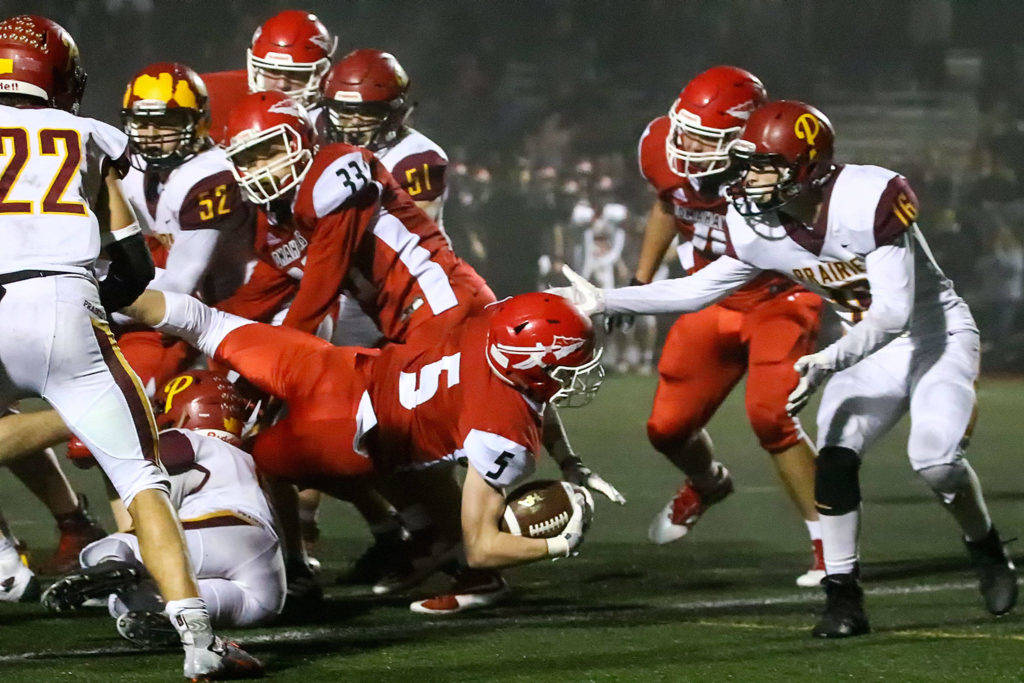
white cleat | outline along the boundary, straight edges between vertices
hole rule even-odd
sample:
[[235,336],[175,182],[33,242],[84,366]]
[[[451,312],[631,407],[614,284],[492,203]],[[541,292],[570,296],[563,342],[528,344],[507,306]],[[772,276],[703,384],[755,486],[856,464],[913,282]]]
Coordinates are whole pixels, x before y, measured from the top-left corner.
[[796,585],[803,588],[812,588],[819,587],[826,574],[823,553],[822,543],[819,539],[812,541],[812,563],[807,572],[797,577],[796,581]]
[[697,490],[688,479],[652,521],[648,530],[648,537],[651,542],[661,545],[675,541],[686,535],[710,506],[722,500],[733,492],[734,486],[728,471],[724,466],[718,465],[717,482],[712,490],[702,493]]
[[492,606],[505,598],[511,590],[507,582],[496,572],[472,572],[483,576],[473,576],[472,584],[456,585],[451,593],[417,601],[410,604],[410,610],[416,613],[434,615],[445,615]]
[[0,602],[33,602],[38,600],[41,592],[38,581],[34,574],[24,563],[17,550],[12,547],[0,556]]

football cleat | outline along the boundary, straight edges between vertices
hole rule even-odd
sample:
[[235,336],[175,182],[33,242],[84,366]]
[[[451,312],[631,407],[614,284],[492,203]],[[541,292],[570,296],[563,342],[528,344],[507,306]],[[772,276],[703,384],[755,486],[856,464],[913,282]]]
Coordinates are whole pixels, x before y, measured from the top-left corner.
[[258,678],[264,676],[264,669],[262,663],[233,642],[226,641],[216,636],[212,645],[206,648],[186,646],[184,670],[184,677],[190,681],[223,680]]
[[40,571],[45,574],[61,575],[66,574],[79,568],[79,553],[89,544],[106,536],[106,532],[91,516],[88,511],[88,502],[84,494],[78,494],[79,506],[74,512],[59,517],[57,523],[60,538],[58,547],[54,554],[40,565]]
[[309,561],[291,561],[286,564],[287,600],[290,608],[323,601],[323,590],[317,579],[318,570]]
[[117,632],[121,637],[138,646],[149,649],[173,645],[179,643],[179,635],[164,612],[138,611],[129,611],[119,615],[115,621]]
[[463,570],[457,579],[451,593],[441,595],[411,603],[410,610],[419,614],[442,615],[454,614],[465,610],[489,607],[504,599],[511,589],[499,572],[488,570]]
[[964,541],[973,566],[979,578],[979,589],[983,597],[986,608],[993,615],[1006,614],[1015,606],[1018,594],[1017,575],[1016,569],[1012,561],[1007,555],[1003,544],[996,530],[993,526],[988,535],[983,539],[974,542]]
[[869,633],[870,629],[863,607],[863,592],[855,573],[827,575],[822,582],[826,595],[826,606],[818,623],[811,632],[814,637],[831,639],[851,637]]
[[390,574],[401,571],[401,566],[405,561],[407,553],[406,544],[407,532],[400,527],[391,531],[374,536],[374,543],[365,550],[346,572],[338,577],[337,581],[338,585],[373,585]]
[[40,595],[40,587],[37,579],[33,572],[27,567],[16,549],[9,547],[9,552],[5,552],[0,562],[0,602],[34,602],[38,600]]
[[826,575],[823,551],[822,540],[812,540],[812,562],[810,567],[807,572],[797,577],[796,582],[797,586],[806,588],[819,586]]
[[717,481],[711,489],[701,492],[688,479],[673,497],[651,522],[648,532],[649,540],[656,544],[666,544],[680,539],[689,532],[708,508],[726,497],[735,490],[729,471],[723,465],[718,465]]
[[106,598],[111,594],[137,585],[141,575],[141,569],[124,561],[111,559],[66,575],[54,583],[43,592],[41,601],[45,608],[52,611],[59,612],[77,609],[92,598]]
[[444,565],[456,559],[459,549],[457,545],[447,545],[441,542],[432,541],[430,533],[420,532],[407,542],[410,554],[404,562],[399,562],[372,586],[372,592],[376,595],[384,595],[404,591],[421,583]]

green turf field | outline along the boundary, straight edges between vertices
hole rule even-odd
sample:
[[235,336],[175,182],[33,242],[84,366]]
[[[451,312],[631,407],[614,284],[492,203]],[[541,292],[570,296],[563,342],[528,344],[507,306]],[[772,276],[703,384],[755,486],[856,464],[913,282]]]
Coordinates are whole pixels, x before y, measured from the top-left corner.
[[[263,660],[276,680],[725,680],[1019,680],[1024,677],[1024,618],[1014,615],[995,620],[982,610],[953,525],[910,470],[903,451],[905,424],[870,453],[863,469],[865,520],[862,536],[872,635],[842,642],[814,642],[808,634],[821,600],[818,590],[797,589],[792,581],[809,560],[805,530],[775,483],[765,455],[759,451],[742,415],[742,395],[730,400],[710,426],[717,448],[737,479],[737,493],[710,512],[687,539],[662,548],[646,542],[647,521],[679,484],[679,476],[648,446],[643,429],[654,385],[651,378],[610,378],[591,407],[564,414],[579,453],[630,498],[624,509],[599,498],[596,519],[580,558],[542,563],[508,572],[517,592],[502,607],[446,618],[425,618],[407,611],[407,599],[375,600],[330,587],[326,604],[304,621],[232,634]],[[118,639],[108,617],[85,613],[57,619],[46,616],[38,605],[0,605],[0,681],[90,680],[174,680],[181,663],[180,652],[140,653]],[[981,415],[971,452],[998,525],[1010,538],[1024,529],[1024,481],[1020,460],[1024,429],[1021,380],[986,380],[980,385]],[[369,536],[348,509],[335,503],[324,508],[322,558],[327,580],[365,547]],[[40,552],[49,550],[56,533],[38,505],[6,476],[0,480],[4,510],[16,531]],[[76,484],[99,501],[101,489],[91,474],[73,471]],[[540,474],[554,476],[550,464]]]

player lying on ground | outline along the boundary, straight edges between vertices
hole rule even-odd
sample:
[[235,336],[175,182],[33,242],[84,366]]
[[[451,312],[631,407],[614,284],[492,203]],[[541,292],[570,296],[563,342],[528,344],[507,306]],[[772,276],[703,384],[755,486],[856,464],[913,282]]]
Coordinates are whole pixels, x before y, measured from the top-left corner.
[[[540,449],[543,408],[548,402],[585,403],[593,396],[603,377],[591,323],[562,298],[543,294],[522,295],[500,302],[428,346],[393,344],[377,350],[335,346],[300,331],[254,323],[210,308],[190,297],[149,290],[124,312],[141,322],[185,339],[215,360],[232,368],[261,390],[288,402],[288,416],[258,435],[252,452],[258,468],[267,474],[330,493],[357,478],[375,483],[404,504],[419,504],[440,524],[460,531],[469,568],[499,568],[548,557],[565,557],[577,552],[593,504],[587,492],[576,486],[571,521],[562,534],[550,539],[525,538],[498,530],[505,504],[502,489],[520,482],[533,472]],[[427,487],[424,482],[437,482],[437,469],[458,460],[470,465],[461,494],[450,485]]]
[[[814,349],[822,299],[778,273],[764,273],[725,299],[701,311],[680,316],[669,332],[658,364],[659,380],[647,429],[651,444],[686,474],[686,481],[650,523],[649,538],[656,543],[667,543],[685,536],[708,508],[733,492],[733,482],[727,468],[714,457],[711,439],[704,427],[746,373],[746,407],[749,421],[763,449],[768,452],[786,491],[806,524],[812,543],[811,568],[796,579],[799,586],[817,587],[824,576],[819,524],[813,496],[815,452],[797,419],[786,413],[788,388],[796,379],[792,363]],[[651,121],[639,142],[640,172],[658,193],[649,215],[634,284],[650,283],[675,236],[680,235],[690,263],[684,264],[691,273],[709,265],[727,251],[723,227],[728,203],[724,190],[736,175],[729,162],[728,147],[755,108],[765,101],[765,88],[753,74],[732,66],[716,66],[700,74],[687,84],[667,115]]]
[[[271,511],[260,487],[251,456],[241,449],[242,432],[252,408],[222,374],[206,371],[192,371],[171,378],[157,395],[157,421],[164,429],[160,432],[161,461],[170,475],[171,499],[179,516],[196,572],[199,591],[216,626],[252,626],[270,621],[282,611],[285,598],[285,567]],[[86,547],[81,554],[83,570],[64,577],[45,591],[42,604],[56,611],[74,609],[90,598],[108,599],[108,608],[122,637],[142,645],[160,644],[175,633],[163,615],[165,606],[141,562],[136,536],[130,533],[115,533]],[[79,444],[68,453],[80,467],[96,464],[90,453]]]
[[974,384],[978,374],[979,334],[969,309],[937,265],[916,223],[919,204],[905,177],[875,166],[833,164],[833,130],[827,118],[811,106],[798,102],[782,101],[766,104],[753,113],[732,152],[744,170],[727,215],[727,253],[710,266],[689,277],[642,286],[600,291],[569,271],[573,286],[554,290],[569,297],[588,313],[660,313],[698,310],[728,295],[766,270],[781,272],[831,301],[847,324],[846,335],[823,350],[800,358],[794,366],[801,377],[786,406],[795,414],[827,379],[818,414],[818,450],[815,497],[821,519],[826,571],[826,609],[813,634],[827,638],[860,635],[869,631],[858,576],[858,535],[861,499],[858,473],[861,455],[908,411],[912,420],[907,452],[912,466],[960,526],[969,556],[977,571],[987,610],[997,615],[1013,608],[1017,597],[1016,572],[991,521],[977,475],[963,456],[977,408]]
[[[0,59],[7,67],[0,75],[0,121],[14,176],[4,195],[9,212],[0,223],[0,237],[5,245],[0,257],[0,318],[5,321],[0,336],[0,408],[32,395],[45,399],[90,449],[132,514],[142,555],[161,592],[185,650],[184,675],[190,678],[255,674],[263,670],[258,661],[214,635],[206,607],[199,595],[179,524],[170,505],[166,473],[160,468],[154,419],[137,377],[123,359],[106,322],[106,313],[132,301],[153,277],[153,265],[133,214],[121,192],[118,179],[127,167],[127,139],[122,132],[97,121],[76,115],[86,79],[73,38],[60,26],[44,17],[19,16],[0,21]],[[108,276],[98,286],[92,274],[102,244],[112,261]]]

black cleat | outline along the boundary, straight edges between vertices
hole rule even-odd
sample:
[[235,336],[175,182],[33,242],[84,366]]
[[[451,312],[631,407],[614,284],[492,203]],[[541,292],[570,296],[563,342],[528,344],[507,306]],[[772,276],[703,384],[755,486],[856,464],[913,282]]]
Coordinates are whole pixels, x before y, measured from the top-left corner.
[[1018,594],[1017,573],[1013,563],[1006,553],[1004,546],[994,526],[988,535],[979,541],[964,541],[972,564],[979,579],[979,588],[985,603],[986,608],[992,615],[1002,615],[1008,613],[1015,606]]
[[106,598],[112,593],[137,585],[142,573],[138,567],[120,560],[108,560],[91,567],[85,568],[62,577],[43,592],[41,601],[45,608],[57,612],[72,610],[81,607],[87,600],[95,598]]
[[407,534],[403,529],[397,529],[374,536],[374,541],[352,565],[347,572],[338,577],[337,581],[338,585],[373,585],[386,576],[396,571],[397,567],[407,559],[408,552],[406,540]]
[[863,592],[855,573],[827,575],[822,582],[826,595],[826,604],[825,609],[818,623],[811,632],[813,636],[819,638],[845,638],[869,633],[870,629],[863,607]]
[[119,635],[126,640],[138,646],[149,649],[163,647],[178,644],[180,640],[179,635],[166,614],[159,612],[137,611],[131,611],[119,616],[116,620],[116,629]]

